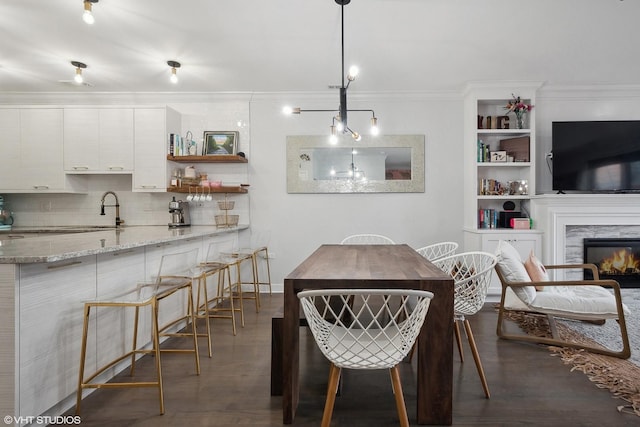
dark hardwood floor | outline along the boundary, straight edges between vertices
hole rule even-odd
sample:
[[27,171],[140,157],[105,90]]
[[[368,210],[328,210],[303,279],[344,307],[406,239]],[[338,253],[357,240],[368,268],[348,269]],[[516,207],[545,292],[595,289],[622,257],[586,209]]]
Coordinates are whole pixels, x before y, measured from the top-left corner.
[[[270,397],[270,336],[271,316],[282,304],[282,294],[263,295],[263,308],[258,315],[247,303],[245,328],[239,328],[237,336],[232,336],[230,321],[226,319],[211,320],[214,337],[214,356],[209,360],[202,340],[201,376],[195,375],[193,358],[187,355],[165,354],[162,359],[166,412],[159,416],[157,393],[153,388],[101,389],[84,399],[81,414],[83,427],[100,426],[282,426],[281,397]],[[453,426],[639,426],[640,420],[637,416],[619,413],[615,408],[622,402],[613,398],[607,390],[598,389],[583,373],[573,372],[545,348],[541,346],[499,340],[495,333],[497,314],[488,303],[485,309],[470,319],[492,394],[491,399],[485,398],[468,346],[464,363],[460,363],[459,355],[454,351]],[[384,371],[347,371],[342,394],[337,399],[331,426],[397,426],[398,422],[388,373]],[[320,424],[326,391],[327,363],[317,348],[309,330],[301,327],[301,397],[294,426],[316,426]],[[402,380],[410,423],[415,424],[415,364],[402,363]],[[141,362],[140,374],[153,367],[150,359]]]

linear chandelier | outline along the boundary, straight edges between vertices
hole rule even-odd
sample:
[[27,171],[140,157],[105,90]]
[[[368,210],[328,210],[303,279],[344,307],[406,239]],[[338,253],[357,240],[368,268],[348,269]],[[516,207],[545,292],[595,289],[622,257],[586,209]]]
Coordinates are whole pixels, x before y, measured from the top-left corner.
[[332,117],[332,122],[330,129],[331,134],[330,139],[331,143],[336,143],[338,133],[349,134],[357,141],[361,141],[361,134],[348,127],[348,112],[366,112],[371,113],[371,135],[377,135],[379,131],[374,110],[370,109],[348,109],[347,104],[347,91],[350,84],[356,77],[358,73],[358,68],[353,65],[345,76],[344,34],[344,6],[350,3],[351,0],[335,0],[336,3],[341,6],[341,72],[342,82],[340,88],[340,102],[337,110],[315,109],[303,109],[299,107],[284,107],[283,112],[288,115],[306,112],[327,112],[338,113]]

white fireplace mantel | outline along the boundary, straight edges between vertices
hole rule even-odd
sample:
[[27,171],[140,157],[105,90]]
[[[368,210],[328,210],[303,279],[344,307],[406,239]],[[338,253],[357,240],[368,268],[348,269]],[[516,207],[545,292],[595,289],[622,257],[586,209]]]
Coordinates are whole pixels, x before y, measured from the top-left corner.
[[566,249],[567,245],[566,236],[567,226],[576,225],[588,225],[619,226],[640,225],[640,194],[556,194],[552,195],[536,195],[531,202],[531,213],[536,229],[543,231],[543,250],[542,259],[545,264],[566,264]]

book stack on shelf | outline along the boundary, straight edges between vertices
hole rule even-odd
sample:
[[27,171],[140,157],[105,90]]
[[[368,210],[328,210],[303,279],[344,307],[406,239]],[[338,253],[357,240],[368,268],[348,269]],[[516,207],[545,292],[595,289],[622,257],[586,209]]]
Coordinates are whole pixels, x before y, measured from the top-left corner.
[[184,146],[184,142],[180,134],[169,133],[168,136],[168,149],[167,154],[174,156],[180,156],[185,154]]
[[478,229],[493,229],[498,228],[498,212],[494,209],[478,209]]
[[196,142],[192,140],[189,135],[185,138],[178,134],[170,133],[168,136],[168,145],[167,154],[170,156],[182,156],[195,155],[197,151],[196,148]]
[[482,141],[482,139],[479,139],[478,141],[477,162],[481,163],[490,161],[490,146]]
[[509,190],[508,186],[494,179],[480,179],[478,182],[479,186],[478,191],[478,195],[492,195],[497,196],[509,194]]

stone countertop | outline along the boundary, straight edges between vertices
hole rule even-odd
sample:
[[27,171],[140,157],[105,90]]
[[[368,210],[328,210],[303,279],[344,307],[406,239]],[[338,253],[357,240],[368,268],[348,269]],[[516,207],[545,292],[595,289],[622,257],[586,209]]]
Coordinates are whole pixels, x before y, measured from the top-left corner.
[[118,229],[113,228],[93,230],[78,232],[82,227],[62,227],[58,228],[17,227],[11,230],[11,234],[32,233],[38,233],[37,237],[18,239],[0,240],[0,264],[44,263],[110,252],[196,237],[215,235],[247,229],[249,225],[239,225],[231,228],[219,228],[215,226],[195,226],[172,228],[165,226],[129,226]]

